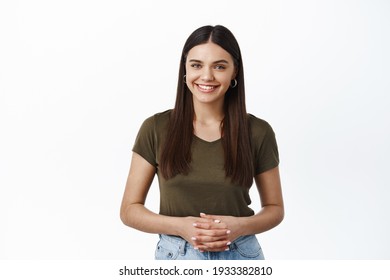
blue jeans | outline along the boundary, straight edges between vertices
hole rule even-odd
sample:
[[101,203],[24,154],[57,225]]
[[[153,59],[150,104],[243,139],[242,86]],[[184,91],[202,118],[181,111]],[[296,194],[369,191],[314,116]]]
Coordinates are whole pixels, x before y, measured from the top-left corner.
[[160,234],[160,239],[157,245],[155,253],[155,259],[158,260],[264,260],[262,249],[255,235],[241,236],[229,245],[229,250],[221,252],[199,252],[199,250],[195,250],[187,241],[178,236],[164,235]]

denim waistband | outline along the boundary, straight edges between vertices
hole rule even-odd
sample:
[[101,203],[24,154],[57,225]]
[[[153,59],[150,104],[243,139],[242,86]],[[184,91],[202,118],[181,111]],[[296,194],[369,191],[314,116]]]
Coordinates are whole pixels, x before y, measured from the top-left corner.
[[184,256],[187,245],[188,246],[191,246],[186,240],[178,236],[171,235],[159,234],[160,238],[168,241],[169,242],[174,243],[178,245],[179,245],[179,253]]

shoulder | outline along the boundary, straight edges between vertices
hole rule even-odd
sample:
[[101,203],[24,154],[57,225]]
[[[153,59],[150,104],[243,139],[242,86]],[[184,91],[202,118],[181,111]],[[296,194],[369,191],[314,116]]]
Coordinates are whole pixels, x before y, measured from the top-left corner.
[[153,115],[152,115],[145,119],[142,125],[143,129],[146,130],[160,131],[165,129],[165,128],[168,123],[171,113],[172,109],[160,112],[159,112]]
[[172,109],[170,109],[168,110],[154,114],[152,117],[153,117],[155,121],[160,122],[168,122],[171,115]]
[[144,120],[144,123],[151,125],[155,123],[167,122],[169,120],[171,113],[172,109],[161,112],[155,113],[155,114],[148,117]]
[[252,136],[257,138],[261,137],[261,138],[265,137],[265,135],[270,133],[272,134],[274,133],[272,128],[270,124],[265,120],[257,117],[251,114],[248,114],[250,129]]

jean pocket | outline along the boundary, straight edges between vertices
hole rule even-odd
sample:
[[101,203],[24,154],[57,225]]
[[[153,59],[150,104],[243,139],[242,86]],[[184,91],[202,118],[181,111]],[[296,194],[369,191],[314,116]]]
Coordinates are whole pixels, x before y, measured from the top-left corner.
[[255,235],[251,235],[249,236],[245,236],[240,238],[235,242],[234,243],[234,248],[241,256],[245,258],[260,259],[264,259],[262,249]]
[[155,252],[155,260],[173,260],[177,259],[180,250],[179,246],[163,239],[160,239],[158,243],[157,244]]

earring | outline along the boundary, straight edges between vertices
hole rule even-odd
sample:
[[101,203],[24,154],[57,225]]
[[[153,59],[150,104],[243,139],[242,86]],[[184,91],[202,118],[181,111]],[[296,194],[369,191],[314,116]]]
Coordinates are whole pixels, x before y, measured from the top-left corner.
[[238,82],[237,81],[236,79],[232,80],[233,82],[234,80],[234,85],[230,84],[231,88],[235,88],[236,87]]
[[183,81],[186,85],[186,75],[184,75],[183,77]]

